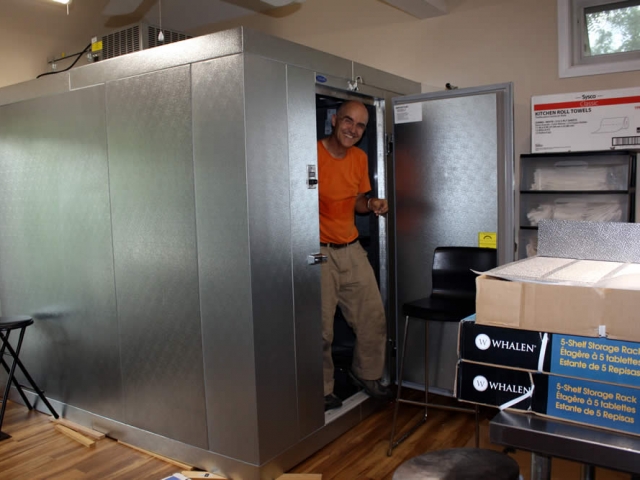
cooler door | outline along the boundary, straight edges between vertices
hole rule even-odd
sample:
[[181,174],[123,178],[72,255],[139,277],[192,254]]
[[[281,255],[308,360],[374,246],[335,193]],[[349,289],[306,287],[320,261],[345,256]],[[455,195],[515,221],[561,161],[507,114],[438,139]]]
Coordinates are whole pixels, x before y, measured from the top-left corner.
[[[434,249],[438,246],[477,246],[479,232],[497,232],[498,263],[514,261],[513,155],[513,98],[511,83],[484,87],[461,89],[394,98],[394,149],[396,265],[397,293],[396,311],[398,319],[396,337],[400,342],[404,321],[401,311],[404,302],[428,296],[431,290],[431,268]],[[429,326],[430,389],[437,393],[453,394],[457,348],[457,325],[431,322]],[[424,339],[421,322],[412,322],[405,369],[404,382],[409,386],[424,388]]]

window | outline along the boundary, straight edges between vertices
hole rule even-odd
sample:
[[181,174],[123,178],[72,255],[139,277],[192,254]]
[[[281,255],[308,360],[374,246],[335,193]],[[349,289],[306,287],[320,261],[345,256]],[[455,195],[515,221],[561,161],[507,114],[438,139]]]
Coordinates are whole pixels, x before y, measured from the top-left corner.
[[559,77],[568,77],[640,70],[640,0],[558,0],[559,66]]

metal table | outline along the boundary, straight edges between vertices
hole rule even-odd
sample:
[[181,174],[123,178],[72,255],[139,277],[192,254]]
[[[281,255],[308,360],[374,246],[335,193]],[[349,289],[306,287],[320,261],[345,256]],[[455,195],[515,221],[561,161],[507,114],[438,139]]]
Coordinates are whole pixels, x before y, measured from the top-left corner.
[[595,480],[595,467],[601,467],[630,473],[632,480],[640,480],[640,438],[579,425],[553,420],[531,415],[508,412],[500,412],[490,423],[490,441],[496,444],[532,452],[531,473],[531,480],[551,480],[551,457],[563,458],[583,464],[582,473],[582,480]]

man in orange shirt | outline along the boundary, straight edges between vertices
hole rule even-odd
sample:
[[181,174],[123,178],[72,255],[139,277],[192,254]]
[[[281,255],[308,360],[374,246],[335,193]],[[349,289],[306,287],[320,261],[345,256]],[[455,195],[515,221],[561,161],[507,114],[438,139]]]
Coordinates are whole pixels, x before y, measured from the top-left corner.
[[373,212],[377,215],[385,215],[388,210],[388,200],[365,196],[371,189],[368,173],[367,154],[355,146],[364,134],[368,120],[368,111],[361,102],[349,101],[342,104],[332,119],[332,134],[318,142],[318,164],[320,231],[321,253],[327,256],[327,263],[322,264],[322,304],[325,410],[339,408],[343,402],[333,393],[334,383],[334,368],[331,351],[335,310],[338,304],[347,322],[353,329],[356,336],[356,342],[350,376],[351,380],[371,396],[380,399],[390,399],[392,395],[389,389],[380,383],[384,368],[386,337],[386,321],[384,309],[373,270],[368,260],[366,252],[358,242],[358,233],[355,223],[355,215]]

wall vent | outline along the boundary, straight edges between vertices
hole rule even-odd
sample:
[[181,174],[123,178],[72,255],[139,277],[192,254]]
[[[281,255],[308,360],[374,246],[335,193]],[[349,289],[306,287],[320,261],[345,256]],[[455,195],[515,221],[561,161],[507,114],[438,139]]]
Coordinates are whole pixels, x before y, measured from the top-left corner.
[[188,39],[192,37],[184,33],[166,29],[162,29],[164,36],[164,42],[158,42],[159,27],[143,23],[138,23],[127,28],[116,32],[111,33],[102,37],[102,50],[100,53],[101,60],[117,57],[126,54]]

